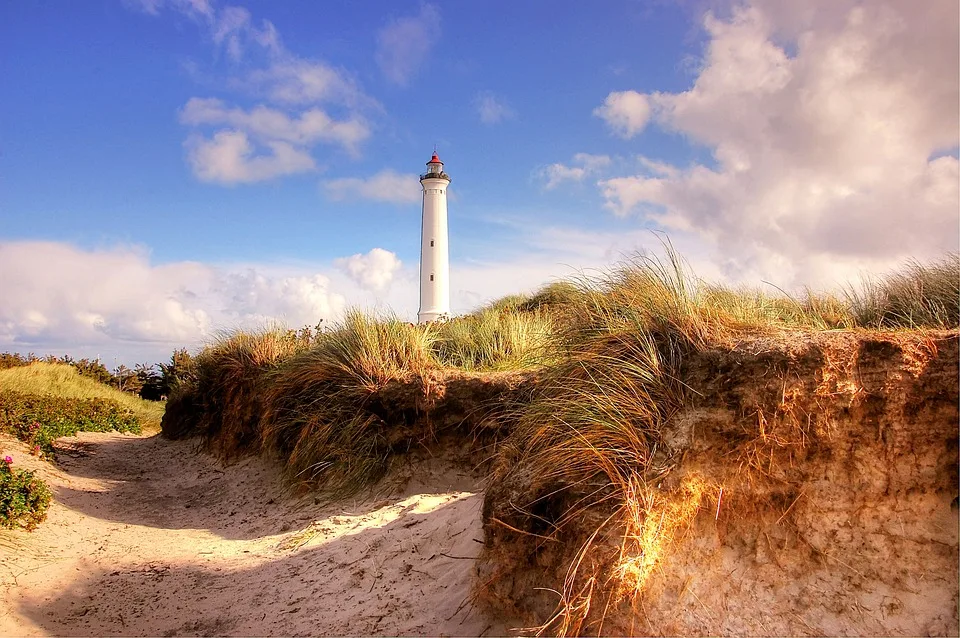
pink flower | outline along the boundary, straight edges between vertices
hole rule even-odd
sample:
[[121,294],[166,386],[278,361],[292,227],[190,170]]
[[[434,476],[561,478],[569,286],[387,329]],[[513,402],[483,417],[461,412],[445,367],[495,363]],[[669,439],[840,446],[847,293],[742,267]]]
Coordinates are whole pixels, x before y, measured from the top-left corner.
[[9,456],[5,456],[4,461],[5,463],[9,465],[13,463],[13,459],[12,457],[8,455]]

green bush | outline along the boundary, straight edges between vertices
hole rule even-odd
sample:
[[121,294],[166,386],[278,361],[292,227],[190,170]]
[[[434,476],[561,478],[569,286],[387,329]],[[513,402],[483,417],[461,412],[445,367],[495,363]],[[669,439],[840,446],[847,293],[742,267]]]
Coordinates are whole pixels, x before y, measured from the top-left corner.
[[52,497],[51,491],[41,479],[35,477],[33,472],[24,470],[16,470],[12,468],[13,459],[8,456],[0,464],[0,526],[8,528],[22,527],[30,531],[44,520]]
[[110,399],[98,398],[81,399],[23,393],[9,390],[0,390],[0,431],[6,431],[32,446],[36,452],[52,455],[52,442],[59,437],[75,435],[79,431],[89,431],[104,432],[114,430],[121,432],[141,433],[141,424],[134,413],[117,402]]

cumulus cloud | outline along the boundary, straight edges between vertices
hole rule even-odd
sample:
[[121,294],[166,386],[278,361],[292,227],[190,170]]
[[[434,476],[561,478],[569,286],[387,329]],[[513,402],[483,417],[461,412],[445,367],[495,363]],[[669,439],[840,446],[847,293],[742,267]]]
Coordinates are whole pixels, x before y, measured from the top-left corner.
[[633,90],[618,92],[611,92],[600,107],[594,109],[593,114],[603,119],[613,131],[622,137],[629,139],[644,129],[651,115],[651,109],[648,97]]
[[[359,155],[359,146],[371,136],[371,127],[362,112],[379,109],[377,102],[366,96],[349,74],[319,60],[307,60],[286,49],[276,26],[266,19],[257,25],[248,9],[237,6],[219,6],[211,0],[138,0],[135,4],[145,11],[154,14],[167,7],[184,14],[203,26],[213,44],[233,61],[231,79],[224,84],[242,92],[256,94],[272,105],[260,104],[248,109],[228,105],[221,99],[193,97],[186,103],[179,113],[181,123],[193,128],[206,127],[207,133],[191,132],[187,141],[188,160],[196,176],[203,181],[226,184],[260,181],[315,169],[313,154],[318,144],[331,144],[354,156]],[[336,117],[319,104],[329,104],[343,112]]]
[[422,193],[418,175],[398,173],[387,168],[367,178],[343,178],[327,180],[321,184],[328,198],[339,201],[369,200],[399,204],[414,204],[421,201]]
[[236,130],[220,130],[209,139],[199,136],[190,137],[186,143],[188,158],[194,173],[200,181],[225,184],[252,183],[268,180],[281,176],[312,171],[317,168],[310,154],[289,143],[280,141],[269,141],[265,143],[266,151],[256,152],[246,133]]
[[346,297],[332,289],[330,277],[318,272],[276,273],[263,266],[234,268],[189,262],[156,265],[151,263],[146,249],[126,247],[88,251],[65,243],[21,241],[0,243],[0,270],[7,275],[0,280],[0,349],[19,351],[69,352],[150,350],[155,361],[167,357],[172,347],[192,347],[210,338],[217,329],[238,327],[255,328],[276,320],[292,326],[309,325],[341,315]]
[[388,81],[401,86],[406,86],[415,75],[426,60],[431,50],[439,39],[441,30],[441,20],[439,11],[435,5],[423,4],[418,15],[396,19],[379,31],[377,38],[377,50],[375,56],[381,71]]
[[389,286],[402,266],[401,262],[394,253],[380,248],[374,248],[366,254],[356,254],[349,257],[336,260],[335,265],[351,279],[363,288],[374,291],[382,291]]
[[505,120],[512,119],[516,117],[515,111],[507,105],[503,99],[489,92],[485,92],[478,95],[475,100],[478,115],[482,123],[489,125],[497,124]]
[[362,118],[355,116],[346,120],[335,120],[318,107],[304,111],[297,116],[291,116],[280,110],[261,105],[249,110],[227,107],[221,100],[210,98],[191,98],[180,112],[180,122],[195,127],[230,127],[220,129],[209,139],[194,133],[187,141],[188,157],[195,175],[204,181],[228,184],[256,182],[281,176],[315,170],[315,162],[310,151],[319,143],[336,144],[352,155],[357,154],[359,145],[370,136],[370,129]]
[[192,125],[225,125],[251,133],[266,142],[280,141],[306,146],[321,142],[336,143],[351,151],[371,134],[368,126],[359,118],[337,121],[317,107],[303,112],[297,117],[291,117],[281,111],[261,105],[248,111],[238,108],[227,108],[221,100],[213,99],[191,98],[181,111],[180,116],[181,122]]
[[587,175],[594,175],[611,164],[611,158],[606,155],[593,155],[585,153],[576,153],[570,166],[560,163],[554,163],[544,168],[539,172],[541,177],[546,181],[544,188],[550,190],[567,181],[581,182]]
[[927,258],[957,248],[960,201],[960,163],[944,149],[955,149],[960,141],[956,112],[960,98],[958,58],[943,52],[957,48],[959,13],[956,3],[812,2],[789,10],[784,3],[763,0],[733,9],[725,19],[708,13],[703,23],[709,38],[702,67],[691,89],[680,93],[612,93],[597,113],[627,138],[641,129],[649,112],[656,123],[712,150],[714,164],[678,167],[648,159],[642,173],[599,182],[609,209],[620,216],[639,214],[667,229],[696,232],[713,248],[728,273],[736,277],[748,272],[777,272],[788,282],[831,280],[839,270],[890,265],[908,257]]
[[324,103],[341,104],[352,108],[366,106],[375,108],[379,106],[375,101],[364,94],[355,80],[342,70],[318,60],[308,60],[287,54],[275,57],[266,68],[253,70],[241,83],[246,86],[258,87],[272,101],[289,105]]

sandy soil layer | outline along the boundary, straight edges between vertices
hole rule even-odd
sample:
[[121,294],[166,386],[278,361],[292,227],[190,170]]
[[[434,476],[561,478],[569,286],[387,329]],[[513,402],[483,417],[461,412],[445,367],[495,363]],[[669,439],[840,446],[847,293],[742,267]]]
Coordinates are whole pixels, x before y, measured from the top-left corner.
[[469,600],[482,538],[480,515],[482,496],[475,478],[436,459],[402,468],[381,485],[380,492],[349,503],[319,504],[312,498],[286,496],[276,468],[260,458],[249,458],[227,466],[195,449],[195,442],[109,434],[86,433],[60,441],[57,468],[28,456],[20,443],[9,437],[0,438],[1,453],[14,455],[16,466],[39,470],[56,494],[47,520],[35,532],[11,531],[0,535],[0,582],[4,593],[0,619],[0,635],[368,635],[372,634],[505,635],[511,622],[490,617]]

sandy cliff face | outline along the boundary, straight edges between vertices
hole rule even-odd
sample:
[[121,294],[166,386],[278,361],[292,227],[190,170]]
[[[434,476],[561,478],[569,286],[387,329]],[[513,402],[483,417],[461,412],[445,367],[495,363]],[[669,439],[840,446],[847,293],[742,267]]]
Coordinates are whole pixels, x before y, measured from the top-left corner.
[[826,635],[958,635],[958,333],[824,333],[751,337],[714,347],[685,359],[679,377],[689,390],[683,407],[669,418],[658,466],[670,468],[642,487],[629,525],[607,525],[583,556],[577,553],[596,528],[616,511],[608,501],[557,531],[537,516],[552,509],[551,520],[602,485],[544,486],[533,476],[511,476],[511,483],[490,485],[484,509],[483,593],[494,604],[516,609],[536,624],[550,618],[562,596],[568,612],[584,616],[583,633]]

